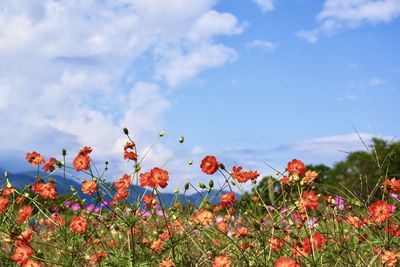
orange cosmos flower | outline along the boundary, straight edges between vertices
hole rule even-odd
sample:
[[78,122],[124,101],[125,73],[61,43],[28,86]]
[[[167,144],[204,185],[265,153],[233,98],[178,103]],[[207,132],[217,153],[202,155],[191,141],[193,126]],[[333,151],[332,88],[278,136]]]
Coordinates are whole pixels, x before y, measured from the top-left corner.
[[243,183],[248,181],[249,180],[255,180],[259,175],[260,174],[256,171],[242,171],[242,167],[240,167],[234,166],[232,170],[233,172],[230,174],[232,178],[233,178],[239,182],[239,183]]
[[34,166],[38,166],[43,163],[45,162],[45,160],[40,154],[35,151],[32,152],[28,153],[27,152],[26,157],[27,161]]
[[156,252],[164,248],[164,242],[162,240],[158,239],[155,241],[154,241],[150,247],[153,252]]
[[382,185],[385,193],[390,192],[399,193],[400,191],[400,179],[398,180],[397,180],[394,178],[390,179],[385,179]]
[[123,177],[118,180],[115,184],[117,188],[118,189],[120,190],[125,189],[125,190],[131,186],[132,182],[131,176],[127,174],[124,174]]
[[392,206],[385,201],[383,200],[378,200],[370,205],[368,212],[371,216],[371,219],[378,223],[382,223],[386,221],[386,219],[393,215],[393,211]]
[[150,172],[153,178],[156,182],[161,188],[165,188],[167,186],[169,178],[169,175],[167,171],[160,168],[153,168]]
[[247,228],[245,227],[240,227],[237,231],[235,235],[236,237],[240,239],[240,238],[244,238],[244,237],[248,236],[249,232]]
[[176,266],[172,260],[168,259],[169,260],[164,260],[160,263],[159,267],[174,267]]
[[131,151],[124,151],[124,159],[129,160],[135,161],[137,160],[137,156],[138,156],[135,152]]
[[396,266],[397,263],[400,258],[400,253],[396,251],[394,251],[384,250],[381,255],[381,260],[382,264],[384,264],[389,267]]
[[310,171],[310,170],[305,173],[305,177],[302,179],[302,183],[307,184],[309,184],[318,177],[318,173],[315,171]]
[[224,234],[226,234],[228,232],[229,228],[228,222],[227,224],[225,221],[218,221],[220,222],[216,222],[216,226],[217,230]]
[[22,266],[23,267],[41,267],[41,263],[38,262],[30,259],[26,261]]
[[21,224],[27,220],[31,216],[33,209],[32,207],[28,206],[23,206],[18,212],[19,215],[18,216],[16,219],[16,223],[17,221],[20,225]]
[[53,157],[52,156],[46,164],[45,162],[45,164],[42,168],[44,171],[45,172],[49,171],[52,172],[56,169],[55,168],[54,166],[57,162],[57,160]]
[[232,267],[232,264],[229,258],[229,257],[222,255],[215,257],[213,264],[213,267]]
[[145,204],[147,208],[148,208],[152,207],[155,203],[154,199],[155,201],[154,195],[150,194],[147,194],[149,195],[145,195],[143,198],[143,201]]
[[95,192],[97,191],[98,187],[97,183],[93,181],[89,180],[84,180],[82,183],[82,191],[84,194],[91,195]]
[[300,265],[296,263],[293,259],[284,257],[280,257],[275,263],[275,267],[300,267]]
[[211,175],[215,173],[218,169],[219,168],[219,164],[215,156],[206,156],[202,161],[200,165],[201,170],[205,173],[209,175]]
[[33,231],[29,229],[28,229],[24,231],[16,238],[15,243],[15,244],[18,248],[18,246],[23,246],[23,245],[27,246],[29,242],[31,242],[33,238]]
[[304,239],[303,244],[304,251],[308,254],[312,253],[314,251],[322,250],[323,245],[325,244],[327,240],[326,239],[323,235],[318,232],[311,236],[311,238],[307,237]]
[[299,176],[303,175],[305,173],[306,169],[305,165],[302,161],[295,159],[292,160],[292,161],[288,163],[287,168],[289,174],[296,174]]
[[203,226],[207,226],[211,224],[212,224],[214,216],[213,215],[210,211],[206,210],[199,210],[201,211],[197,211],[192,219],[195,222],[202,224]]
[[79,154],[83,155],[87,155],[91,153],[92,152],[92,148],[87,146],[83,147],[79,152]]
[[32,190],[39,194],[41,196],[46,199],[53,199],[56,197],[57,193],[56,188],[52,182],[46,183],[41,182],[37,182],[36,184],[32,186]]
[[319,197],[312,191],[303,191],[298,205],[300,210],[311,209],[315,209],[317,208],[319,204],[318,199],[319,201]]
[[159,186],[162,188],[164,188],[168,185],[169,175],[167,171],[157,167],[152,169],[151,168],[150,172],[140,174],[140,186],[146,186],[150,187],[155,188]]
[[11,258],[14,262],[21,265],[26,263],[28,260],[33,254],[32,248],[26,245],[22,245],[17,247],[12,257]]
[[81,234],[86,231],[87,225],[87,221],[85,218],[78,216],[76,216],[71,220],[70,225],[70,229],[74,232],[80,234]]
[[7,198],[1,197],[0,198],[0,214],[5,212],[7,210],[9,201],[8,200]]
[[283,241],[276,237],[272,237],[269,239],[269,243],[268,245],[273,252],[275,252],[280,248],[283,246]]
[[90,159],[88,155],[78,154],[75,158],[73,162],[73,167],[74,165],[75,170],[80,171],[84,170],[88,170],[90,166]]
[[236,203],[236,199],[233,193],[231,192],[230,192],[226,194],[222,194],[221,197],[220,202],[222,206],[227,207],[231,206],[235,201]]

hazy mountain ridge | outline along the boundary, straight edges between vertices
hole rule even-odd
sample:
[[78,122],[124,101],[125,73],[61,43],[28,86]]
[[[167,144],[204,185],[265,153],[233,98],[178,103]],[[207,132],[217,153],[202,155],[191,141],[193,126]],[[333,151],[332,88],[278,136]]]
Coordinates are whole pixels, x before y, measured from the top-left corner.
[[[84,194],[81,191],[81,182],[77,180],[66,177],[65,184],[64,183],[64,177],[60,175],[48,175],[40,172],[38,176],[42,177],[46,182],[50,178],[54,178],[58,194],[71,194],[71,186],[75,188],[78,194],[81,199],[86,199],[87,203],[95,202],[94,198]],[[176,197],[181,203],[189,203],[193,205],[198,205],[207,194],[207,190],[199,190],[199,192],[194,192],[191,188],[186,194],[178,193],[178,194],[166,192],[161,192],[158,197],[162,202],[163,205],[170,206]],[[38,172],[32,171],[23,172],[8,173],[8,179],[13,186],[15,188],[20,190],[29,187],[35,183],[35,177]],[[132,193],[129,198],[130,203],[134,201],[137,195],[141,196],[145,194],[150,194],[153,190],[140,187],[141,186],[132,185]],[[215,204],[219,202],[220,198],[219,190],[211,190],[208,197],[210,203]],[[4,169],[0,167],[1,176],[0,174],[1,187],[6,186],[6,180],[4,174]],[[236,193],[235,194],[236,198],[240,199],[241,195]],[[106,200],[110,201],[111,197],[106,196]],[[111,191],[112,196],[115,191]],[[226,191],[222,192],[226,194]]]

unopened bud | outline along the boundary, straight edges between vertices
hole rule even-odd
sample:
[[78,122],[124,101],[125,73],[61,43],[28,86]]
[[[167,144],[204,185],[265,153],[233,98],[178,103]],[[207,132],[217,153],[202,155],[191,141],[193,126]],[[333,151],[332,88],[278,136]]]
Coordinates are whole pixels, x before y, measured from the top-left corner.
[[224,164],[220,163],[219,162],[219,167],[221,170],[225,170],[225,168]]
[[166,134],[165,133],[164,131],[160,131],[159,136],[162,137]]
[[213,188],[214,184],[213,180],[210,180],[209,184],[209,188]]
[[179,189],[177,188],[175,188],[174,191],[174,193],[178,194],[179,193]]
[[186,183],[184,187],[185,191],[186,192],[189,188],[189,183]]
[[135,171],[138,172],[141,170],[141,166],[139,164],[135,166]]
[[206,187],[206,185],[205,184],[200,182],[199,185],[199,186],[201,189],[205,189]]
[[188,163],[190,165],[194,164],[193,163],[193,160],[189,160]]
[[183,143],[184,141],[184,136],[180,136],[178,141],[180,142],[178,143]]
[[66,154],[66,149],[64,147],[62,150],[62,155],[65,156],[66,156],[67,152]]
[[125,127],[124,129],[123,127],[123,131],[125,135],[128,135],[129,134],[129,130]]

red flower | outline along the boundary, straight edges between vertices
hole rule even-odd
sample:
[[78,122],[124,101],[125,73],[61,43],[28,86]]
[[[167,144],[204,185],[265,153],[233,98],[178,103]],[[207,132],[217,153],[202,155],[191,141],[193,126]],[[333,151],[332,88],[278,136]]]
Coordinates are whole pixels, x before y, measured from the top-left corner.
[[291,174],[296,174],[299,176],[303,175],[305,173],[306,169],[305,165],[302,161],[295,159],[292,160],[292,161],[288,163],[287,169],[290,175]]
[[82,191],[84,194],[91,195],[95,192],[97,191],[98,187],[97,183],[93,181],[89,180],[84,180],[82,183]]
[[232,170],[233,172],[230,174],[232,178],[233,178],[239,182],[242,183],[246,182],[249,180],[254,180],[259,176],[258,172],[254,171],[242,171],[242,167],[240,167],[234,166]]
[[26,245],[22,245],[17,247],[11,259],[18,264],[22,265],[26,263],[28,260],[33,254],[32,248]]
[[306,209],[315,209],[317,208],[319,204],[318,201],[319,197],[312,191],[303,191],[298,205],[300,210],[304,211]]
[[218,169],[219,168],[219,164],[215,156],[206,156],[202,161],[200,165],[201,170],[205,173],[209,175],[211,175],[215,173]]
[[391,192],[398,193],[400,192],[400,179],[398,180],[397,180],[394,178],[390,179],[385,179],[385,180],[382,185],[385,193],[387,192]]
[[326,243],[326,239],[323,235],[318,232],[311,236],[311,238],[307,237],[304,240],[303,245],[304,251],[308,254],[312,253],[314,251],[322,250],[323,245]]
[[164,242],[162,240],[158,239],[159,240],[154,241],[151,246],[152,247],[150,247],[153,252],[156,252],[164,248]]
[[124,159],[129,160],[131,160],[136,161],[137,159],[137,154],[135,152],[131,151],[124,151]]
[[153,178],[161,188],[165,188],[167,186],[169,178],[169,175],[167,171],[160,168],[153,168],[150,172]]
[[176,266],[173,261],[168,259],[169,260],[164,260],[160,263],[159,267],[172,267]]
[[213,267],[232,267],[232,264],[229,258],[229,257],[223,255],[215,257],[213,264]]
[[269,243],[268,245],[273,252],[275,252],[280,248],[283,246],[283,241],[278,238],[273,236],[269,239]]
[[86,231],[87,225],[87,221],[85,218],[78,216],[76,216],[71,220],[70,225],[70,229],[74,232],[80,234],[81,234]]
[[221,197],[220,202],[222,206],[227,207],[231,206],[235,201],[236,203],[236,199],[233,193],[231,192],[230,192],[226,194],[222,194]]
[[56,188],[52,182],[46,183],[41,182],[37,182],[36,184],[32,186],[32,190],[34,191],[46,199],[53,199],[56,197],[57,193]]
[[45,162],[45,160],[40,154],[35,151],[32,152],[28,153],[27,152],[26,157],[27,161],[34,166],[38,166],[43,163]]
[[39,267],[43,266],[37,261],[35,261],[30,259],[26,261],[22,266],[23,267]]
[[45,172],[49,171],[52,172],[55,170],[54,163],[55,165],[57,161],[56,160],[54,157],[51,157],[50,159],[42,168],[44,171]]
[[168,185],[169,175],[167,171],[157,167],[152,169],[148,172],[140,174],[140,186],[144,187],[145,186],[155,188],[158,186],[162,187],[160,188],[164,188]]
[[80,171],[84,170],[88,170],[90,166],[90,159],[88,155],[78,154],[75,158],[73,162],[73,167],[74,165],[75,170]]
[[318,173],[315,171],[310,171],[310,170],[305,172],[305,176],[302,180],[303,183],[308,184],[309,184],[318,177]]
[[79,154],[83,155],[84,156],[90,154],[92,152],[92,148],[87,146],[83,147],[79,152]]
[[152,206],[153,206],[155,198],[153,197],[155,196],[151,194],[147,194],[149,195],[146,195],[143,197],[143,201],[148,209],[149,208]]
[[7,210],[9,201],[8,200],[7,198],[1,197],[0,198],[0,214],[5,212]]
[[392,215],[393,213],[393,211],[392,206],[385,201],[383,200],[378,200],[370,205],[368,212],[371,215],[371,219],[378,223],[382,223],[386,221],[386,219]]
[[240,239],[240,238],[244,238],[244,237],[248,236],[249,232],[247,228],[245,227],[240,227],[236,232],[235,236]]
[[131,142],[127,142],[124,146],[124,150],[133,149],[135,146],[135,144]]
[[300,267],[300,265],[296,263],[293,259],[284,257],[280,257],[275,263],[275,267]]
[[121,178],[115,183],[116,187],[120,190],[129,188],[131,186],[132,182],[131,176],[127,174],[124,174],[122,178]]
[[28,206],[24,206],[19,210],[18,214],[19,214],[17,218],[16,219],[16,223],[17,221],[20,225],[21,224],[27,220],[31,216],[33,209],[32,207]]

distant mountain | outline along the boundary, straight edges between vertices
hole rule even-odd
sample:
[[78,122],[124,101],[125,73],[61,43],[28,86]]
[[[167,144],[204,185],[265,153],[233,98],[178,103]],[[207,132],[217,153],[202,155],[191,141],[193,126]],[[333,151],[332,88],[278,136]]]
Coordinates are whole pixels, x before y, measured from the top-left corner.
[[[189,195],[183,194],[168,193],[164,192],[157,196],[164,206],[169,206],[177,199],[182,203],[187,203],[195,206],[199,205],[207,194],[207,190],[202,190],[198,193],[194,193]],[[94,203],[96,199],[84,194],[80,191],[81,187],[80,181],[71,179],[67,177],[65,186],[63,177],[59,175],[50,175],[55,181],[58,194],[68,194],[72,193],[70,189],[72,185],[76,190],[81,199],[86,199],[87,203]],[[35,177],[37,173],[32,171],[27,172],[8,173],[9,180],[14,188],[21,189],[28,187],[30,188],[35,182]],[[151,193],[151,189],[147,189],[134,185],[132,187],[132,193],[129,198],[129,202],[134,202],[138,195],[141,197],[142,195]],[[211,190],[207,198],[210,203],[214,204],[218,203],[220,199],[220,195],[218,190]],[[4,177],[4,172],[2,168],[0,168],[0,178],[1,187],[5,186],[6,181]],[[235,194],[236,198],[240,199],[240,194]],[[107,197],[104,199],[110,201],[112,197]],[[115,191],[110,190],[110,194],[114,195]],[[39,177],[46,177],[41,172]]]

